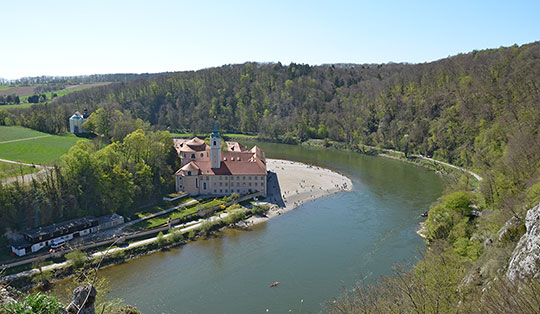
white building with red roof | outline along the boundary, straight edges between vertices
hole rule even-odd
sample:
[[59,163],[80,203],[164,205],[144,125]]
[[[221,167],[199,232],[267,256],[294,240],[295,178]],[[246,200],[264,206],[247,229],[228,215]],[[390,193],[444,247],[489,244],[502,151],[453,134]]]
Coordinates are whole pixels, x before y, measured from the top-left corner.
[[223,195],[229,195],[233,193],[244,194],[260,192],[262,196],[266,196],[267,190],[267,172],[265,154],[259,147],[255,146],[250,150],[236,142],[226,142],[227,150],[222,152],[221,145],[221,137],[215,122],[214,129],[210,137],[210,146],[202,140],[196,137],[190,140],[180,139],[174,139],[174,145],[181,158],[182,167],[175,174],[177,192],[185,192],[192,195],[204,194]]

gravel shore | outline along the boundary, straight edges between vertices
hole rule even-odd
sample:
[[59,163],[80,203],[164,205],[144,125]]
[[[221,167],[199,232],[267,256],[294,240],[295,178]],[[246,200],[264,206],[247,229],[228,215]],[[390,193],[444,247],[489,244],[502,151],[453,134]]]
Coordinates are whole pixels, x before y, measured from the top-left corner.
[[269,203],[272,207],[265,217],[252,217],[245,222],[249,225],[259,223],[274,217],[285,213],[309,201],[332,194],[343,191],[350,191],[352,188],[352,183],[350,179],[343,175],[334,171],[316,166],[286,160],[266,159],[267,163],[267,168],[270,172],[268,186],[268,194],[266,199],[263,203]]

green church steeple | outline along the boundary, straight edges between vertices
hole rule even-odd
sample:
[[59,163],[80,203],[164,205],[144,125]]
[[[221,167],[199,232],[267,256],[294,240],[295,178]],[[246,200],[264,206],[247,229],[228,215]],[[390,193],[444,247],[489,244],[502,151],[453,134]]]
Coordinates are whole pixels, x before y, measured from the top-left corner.
[[220,138],[220,134],[217,127],[217,120],[215,120],[214,123],[214,127],[212,132],[211,137],[218,138]]

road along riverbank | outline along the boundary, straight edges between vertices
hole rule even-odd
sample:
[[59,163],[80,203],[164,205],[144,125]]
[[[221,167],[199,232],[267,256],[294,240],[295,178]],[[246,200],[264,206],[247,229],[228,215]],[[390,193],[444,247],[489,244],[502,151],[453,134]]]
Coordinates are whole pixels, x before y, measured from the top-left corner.
[[[267,184],[268,190],[268,196],[260,203],[268,203],[272,208],[263,216],[251,216],[244,221],[235,224],[241,226],[247,226],[263,222],[293,209],[309,201],[342,191],[351,191],[352,183],[350,179],[343,175],[331,170],[298,162],[282,160],[267,159],[267,167],[270,172]],[[102,266],[116,264],[131,259],[158,251],[163,246],[154,244],[160,241],[159,236],[134,242],[120,247],[115,247],[106,253],[114,256]],[[16,280],[21,283],[17,285],[20,289],[31,284],[30,278],[43,271],[54,271],[52,280],[68,277],[73,271],[70,261],[45,266],[40,269],[33,269],[4,277],[1,281],[12,281]],[[227,213],[189,223],[189,225],[180,225],[172,228],[182,233],[195,231],[206,222],[216,223],[227,217]],[[173,243],[174,234],[170,232],[161,238],[170,239],[169,247],[184,243],[185,237],[179,237],[179,243]],[[101,258],[105,253],[104,251],[90,254],[89,258],[94,259]]]

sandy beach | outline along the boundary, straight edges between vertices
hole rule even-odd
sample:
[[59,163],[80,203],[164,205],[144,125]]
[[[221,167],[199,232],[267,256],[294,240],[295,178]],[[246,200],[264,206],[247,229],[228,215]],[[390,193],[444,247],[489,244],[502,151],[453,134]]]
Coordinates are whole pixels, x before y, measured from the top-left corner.
[[352,188],[352,183],[350,179],[343,175],[334,171],[320,167],[292,161],[272,159],[266,159],[267,163],[267,168],[270,172],[269,177],[267,199],[263,203],[269,203],[272,209],[267,213],[266,217],[252,217],[245,222],[248,224],[256,224],[285,213],[309,201],[332,194],[343,191],[350,191]]

